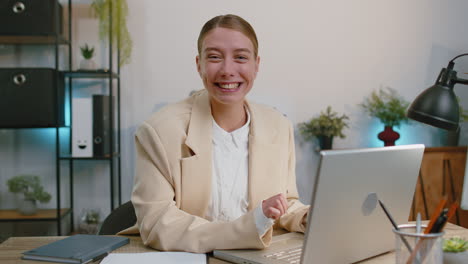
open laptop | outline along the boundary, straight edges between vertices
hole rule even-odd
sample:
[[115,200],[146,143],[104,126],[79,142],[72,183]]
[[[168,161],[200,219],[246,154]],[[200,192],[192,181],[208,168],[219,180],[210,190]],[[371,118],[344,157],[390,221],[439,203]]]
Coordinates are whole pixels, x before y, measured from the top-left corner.
[[311,201],[311,208],[308,215],[308,223],[305,235],[294,233],[289,233],[274,237],[270,246],[263,250],[214,250],[215,257],[236,263],[270,264],[279,263],[352,263],[390,251],[394,248],[394,236],[391,223],[378,205],[378,198],[384,203],[398,224],[407,223],[424,150],[424,144],[390,147],[344,150],[320,151],[320,161]]

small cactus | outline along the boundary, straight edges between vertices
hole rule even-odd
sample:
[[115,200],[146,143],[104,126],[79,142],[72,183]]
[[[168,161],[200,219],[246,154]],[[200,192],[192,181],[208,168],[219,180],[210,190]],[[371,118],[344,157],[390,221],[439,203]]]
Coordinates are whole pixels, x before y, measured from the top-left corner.
[[444,240],[443,247],[443,251],[448,252],[462,252],[468,250],[468,241],[462,238],[458,237],[451,237],[453,238],[445,239]]
[[85,44],[85,46],[80,47],[82,56],[86,59],[91,59],[93,57],[94,51],[94,47],[89,47],[88,44]]

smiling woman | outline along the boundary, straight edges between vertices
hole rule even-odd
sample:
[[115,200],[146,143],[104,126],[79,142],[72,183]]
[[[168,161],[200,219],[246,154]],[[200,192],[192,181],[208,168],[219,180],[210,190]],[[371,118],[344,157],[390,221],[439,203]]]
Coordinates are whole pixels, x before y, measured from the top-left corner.
[[137,217],[137,225],[119,233],[124,234],[139,232],[145,244],[157,249],[196,252],[208,252],[216,249],[261,248],[268,246],[271,240],[273,226],[304,233],[308,208],[298,201],[295,173],[294,135],[291,123],[280,113],[271,108],[250,102],[246,98],[254,83],[259,68],[258,43],[254,30],[246,20],[234,15],[216,16],[203,26],[198,41],[197,68],[205,89],[180,102],[165,107],[141,125],[136,134],[137,167],[132,199]]

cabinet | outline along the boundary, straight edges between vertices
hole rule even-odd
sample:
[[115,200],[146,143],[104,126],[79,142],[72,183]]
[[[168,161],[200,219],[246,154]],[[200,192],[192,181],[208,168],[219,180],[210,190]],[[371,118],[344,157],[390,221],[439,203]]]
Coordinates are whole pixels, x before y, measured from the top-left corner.
[[[423,219],[430,219],[439,202],[445,196],[450,206],[454,201],[460,204],[464,180],[466,159],[467,157],[467,146],[462,147],[440,147],[426,148],[424,154],[413,201],[413,205],[410,214],[410,221],[414,221],[418,212],[420,212]],[[468,228],[468,212],[459,208],[450,221],[455,224]]]
[[[0,125],[2,129],[14,130],[34,128],[39,129],[54,129],[54,144],[49,148],[50,153],[55,153],[55,163],[49,166],[55,166],[55,199],[54,208],[50,209],[39,210],[37,214],[30,216],[22,216],[14,210],[0,210],[0,222],[35,221],[51,221],[56,223],[58,236],[73,231],[74,207],[75,201],[78,197],[75,193],[75,187],[80,178],[74,178],[76,162],[80,162],[86,166],[93,166],[94,161],[105,162],[109,172],[109,206],[111,211],[121,204],[120,117],[120,67],[118,63],[119,57],[119,49],[114,49],[111,34],[106,44],[108,51],[108,64],[106,69],[81,71],[73,68],[74,61],[72,31],[72,0],[66,0],[59,2],[52,0],[28,0],[20,1],[0,0],[0,20],[19,21],[16,32],[11,25],[4,31],[0,25],[0,45],[27,46],[46,46],[48,50],[53,50],[53,62],[48,71],[56,72],[50,85],[54,87],[50,101],[53,107],[43,113],[54,115],[53,119],[58,121],[46,124],[25,122],[12,123],[16,120],[0,120]],[[109,150],[109,155],[95,155],[87,157],[76,157],[72,155],[72,129],[74,125],[71,119],[73,109],[72,100],[75,94],[77,83],[85,83],[90,79],[108,87],[92,94],[104,94],[112,98],[106,106],[109,110],[105,125],[101,124],[107,130]],[[46,20],[51,17],[51,25],[46,23],[46,29],[37,29],[38,22],[21,20],[36,16],[30,14],[17,18],[18,12],[29,12],[40,9],[50,15],[40,14],[39,19]],[[34,111],[32,103],[24,103],[21,107],[29,112]],[[70,224],[70,230],[64,231],[64,222],[67,218]],[[109,26],[112,27],[112,9],[109,7]],[[41,100],[40,96],[29,96],[29,99]],[[29,66],[27,70],[37,70]],[[0,87],[6,87],[4,83],[0,83]],[[11,103],[11,108],[18,105]],[[12,97],[18,99],[17,94]]]

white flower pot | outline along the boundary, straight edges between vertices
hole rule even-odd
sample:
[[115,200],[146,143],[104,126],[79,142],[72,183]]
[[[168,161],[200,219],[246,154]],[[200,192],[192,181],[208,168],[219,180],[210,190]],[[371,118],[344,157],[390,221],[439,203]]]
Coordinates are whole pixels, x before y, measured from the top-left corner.
[[96,70],[96,64],[93,59],[82,59],[80,63],[80,70]]
[[444,264],[463,264],[468,263],[468,251],[463,251],[465,252],[456,252],[458,253],[452,252],[444,252],[443,256],[444,262]]
[[18,210],[20,214],[25,215],[33,215],[37,212],[37,208],[36,201],[34,200],[26,199],[22,199],[19,204]]

